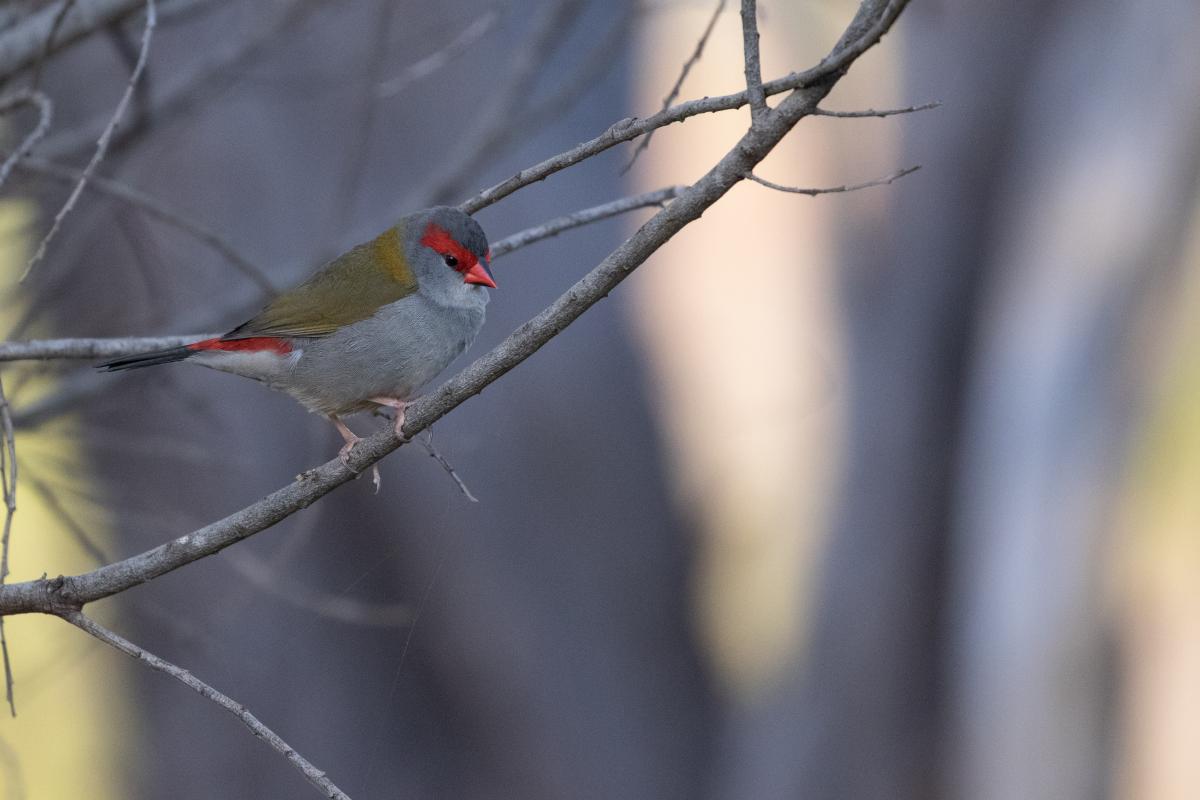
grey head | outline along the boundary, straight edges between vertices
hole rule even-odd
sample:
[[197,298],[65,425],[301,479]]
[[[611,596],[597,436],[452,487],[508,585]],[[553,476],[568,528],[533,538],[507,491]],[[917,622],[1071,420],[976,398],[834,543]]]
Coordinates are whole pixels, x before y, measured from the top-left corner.
[[441,305],[473,305],[486,300],[486,287],[496,287],[490,271],[490,252],[486,236],[477,222],[467,214],[455,208],[442,206],[425,210],[406,217],[402,222],[407,260],[418,282],[420,292]]

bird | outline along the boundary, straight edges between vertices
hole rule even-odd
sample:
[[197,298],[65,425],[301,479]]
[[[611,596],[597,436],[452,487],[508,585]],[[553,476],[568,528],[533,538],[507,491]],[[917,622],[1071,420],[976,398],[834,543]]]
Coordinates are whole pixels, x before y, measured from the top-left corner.
[[394,431],[401,439],[406,409],[422,388],[470,346],[483,325],[490,288],[497,288],[490,267],[491,253],[484,230],[471,216],[453,207],[434,207],[405,216],[377,237],[330,261],[298,286],[275,297],[258,314],[222,336],[118,358],[96,365],[102,371],[115,372],[184,361],[249,378],[285,393],[331,421],[345,442],[338,454],[344,463],[360,438],[343,422],[344,415],[387,407],[395,410]]

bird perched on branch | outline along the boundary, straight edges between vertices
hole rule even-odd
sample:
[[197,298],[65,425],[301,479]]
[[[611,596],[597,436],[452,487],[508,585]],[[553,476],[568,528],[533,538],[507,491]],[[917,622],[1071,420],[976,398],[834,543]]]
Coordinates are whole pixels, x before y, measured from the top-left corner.
[[474,219],[453,207],[438,207],[411,214],[381,235],[336,258],[299,286],[276,297],[256,316],[221,337],[111,360],[97,367],[109,371],[133,369],[184,360],[253,379],[289,394],[312,411],[327,415],[346,442],[339,452],[344,462],[358,438],[340,417],[381,406],[395,408],[395,432],[401,436],[405,408],[418,391],[470,345],[483,325],[489,287],[496,288],[490,270],[490,252],[484,232]]

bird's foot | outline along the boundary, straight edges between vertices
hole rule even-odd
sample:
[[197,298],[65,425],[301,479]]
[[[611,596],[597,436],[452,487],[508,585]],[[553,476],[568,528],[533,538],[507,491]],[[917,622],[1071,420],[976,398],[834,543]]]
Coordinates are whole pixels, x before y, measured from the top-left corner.
[[[329,415],[331,420],[346,443],[340,449],[338,455],[344,465],[349,466],[348,462],[350,453],[354,446],[363,441],[362,437],[357,436],[341,419],[333,415]],[[380,471],[377,464],[372,464],[372,480],[375,493],[379,494],[381,483]]]
[[364,439],[355,435],[352,439],[348,438],[343,446],[339,450],[338,455],[343,464],[348,466],[349,456],[352,448]]
[[406,407],[413,402],[389,397],[371,397],[369,401],[394,409],[395,413],[394,430],[397,437],[401,439],[405,439],[402,430],[405,420],[405,415]]
[[349,455],[354,446],[363,440],[358,436],[336,415],[331,414],[327,416],[342,437],[345,443],[338,453],[340,459],[347,467]]

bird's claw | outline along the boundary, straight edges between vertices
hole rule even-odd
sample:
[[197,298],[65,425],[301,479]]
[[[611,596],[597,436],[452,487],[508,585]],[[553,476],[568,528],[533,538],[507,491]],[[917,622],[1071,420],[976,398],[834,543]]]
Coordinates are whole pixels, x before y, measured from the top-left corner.
[[363,441],[361,437],[355,436],[354,438],[348,439],[340,449],[338,455],[344,466],[349,467],[349,455],[354,446]]
[[[359,442],[363,441],[362,437],[355,437],[352,439],[348,439],[344,445],[340,448],[338,455],[343,464],[349,468],[349,456],[351,451]],[[372,481],[375,495],[379,493],[381,486],[381,478],[378,465],[374,463],[371,468],[372,474]]]

